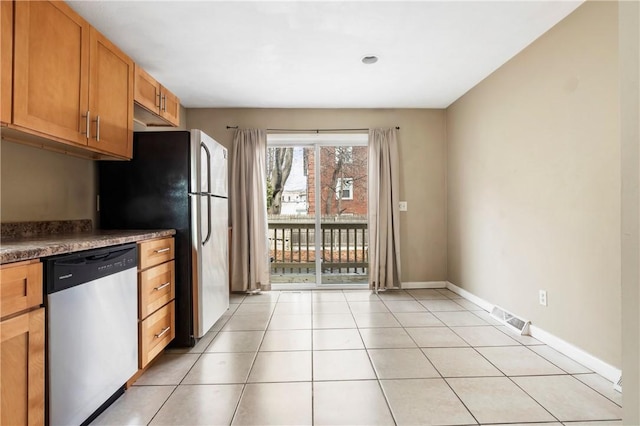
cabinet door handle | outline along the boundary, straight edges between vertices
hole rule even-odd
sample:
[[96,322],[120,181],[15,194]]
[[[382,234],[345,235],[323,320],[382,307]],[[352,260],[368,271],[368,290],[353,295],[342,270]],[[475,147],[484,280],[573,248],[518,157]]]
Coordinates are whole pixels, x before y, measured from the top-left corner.
[[170,327],[165,327],[160,333],[156,334],[155,333],[155,338],[159,338],[163,336],[165,334],[170,330]]
[[158,291],[164,288],[165,288],[170,285],[170,282],[167,282],[159,286],[154,288],[153,290],[156,291]]
[[162,97],[162,111],[166,112],[166,95],[163,94]]
[[88,110],[86,114],[87,115],[82,115],[83,118],[86,118],[86,125],[85,132],[81,132],[81,134],[87,135],[88,139],[90,136],[90,111]]
[[159,91],[157,95],[158,103],[157,107],[160,111],[162,107],[162,103],[161,94],[160,95]]
[[160,254],[158,253],[162,253],[170,251],[170,247],[166,247],[166,248],[154,250],[154,252]]
[[100,117],[101,116],[97,115],[96,122],[96,141],[99,142],[100,140]]

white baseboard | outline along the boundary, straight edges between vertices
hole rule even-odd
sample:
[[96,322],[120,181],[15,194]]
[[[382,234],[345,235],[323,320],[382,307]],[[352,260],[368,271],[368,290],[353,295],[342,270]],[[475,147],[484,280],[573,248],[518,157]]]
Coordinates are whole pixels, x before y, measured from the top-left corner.
[[430,281],[428,282],[404,282],[400,285],[402,289],[431,289],[446,288],[446,281]]
[[[534,338],[546,344],[561,353],[604,377],[613,383],[617,382],[621,374],[621,370],[607,363],[562,339],[530,323],[529,328],[529,334]],[[446,288],[461,296],[491,313],[491,311],[494,305],[457,286],[450,282],[446,282]]]
[[599,374],[614,383],[618,380],[622,371],[564,340],[534,325],[530,325],[529,328],[531,336],[560,352],[586,367]]
[[452,283],[447,281],[446,284],[446,288],[461,296],[480,307],[486,311],[491,312],[494,306],[494,305],[459,287]]

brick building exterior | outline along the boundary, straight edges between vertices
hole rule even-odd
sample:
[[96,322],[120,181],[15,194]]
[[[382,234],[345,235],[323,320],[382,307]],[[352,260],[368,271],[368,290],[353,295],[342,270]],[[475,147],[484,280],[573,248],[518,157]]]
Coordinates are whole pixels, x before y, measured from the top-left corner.
[[[346,146],[338,147],[320,147],[321,171],[321,205],[319,209],[321,215],[333,216],[344,215],[367,215],[367,170],[368,166],[367,159],[367,146]],[[305,162],[307,177],[308,215],[314,215],[316,211],[315,198],[315,156],[313,150],[306,149],[305,154]]]

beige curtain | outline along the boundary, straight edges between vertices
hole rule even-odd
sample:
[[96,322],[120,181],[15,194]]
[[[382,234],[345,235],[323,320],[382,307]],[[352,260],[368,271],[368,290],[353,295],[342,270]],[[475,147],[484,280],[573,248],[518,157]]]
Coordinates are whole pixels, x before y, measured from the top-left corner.
[[231,207],[232,243],[232,291],[241,292],[256,292],[270,289],[268,238],[266,202],[266,131],[257,129],[237,129],[233,142],[230,197]]
[[399,224],[399,161],[396,129],[370,129],[369,134],[369,259],[369,266],[370,288],[375,291],[401,287],[400,277],[401,273]]

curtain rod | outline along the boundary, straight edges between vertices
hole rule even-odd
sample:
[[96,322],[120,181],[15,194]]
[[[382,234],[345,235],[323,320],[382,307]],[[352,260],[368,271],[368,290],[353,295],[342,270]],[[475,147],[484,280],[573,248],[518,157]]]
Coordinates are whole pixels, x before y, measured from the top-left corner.
[[[362,131],[362,132],[371,130],[368,128],[348,128],[326,129],[269,129],[268,127],[267,131],[274,132],[302,132],[307,133],[311,132],[315,133],[326,132],[354,131]],[[238,126],[228,126],[227,124],[226,129],[238,129]],[[394,128],[398,130],[401,128],[398,126]]]

